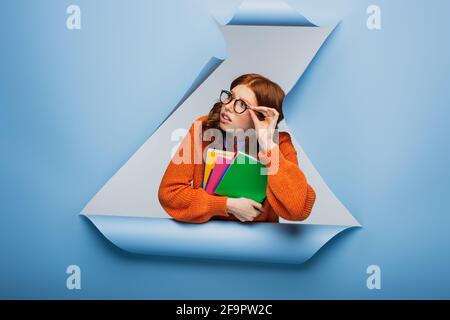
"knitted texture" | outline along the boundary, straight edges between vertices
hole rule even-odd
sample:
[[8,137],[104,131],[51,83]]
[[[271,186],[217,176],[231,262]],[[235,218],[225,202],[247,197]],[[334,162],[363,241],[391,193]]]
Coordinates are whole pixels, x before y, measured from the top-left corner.
[[[203,155],[210,141],[203,141],[198,138],[194,139],[195,134],[199,134],[192,124],[188,133],[170,162],[162,178],[159,189],[158,196],[161,205],[170,216],[179,221],[195,223],[202,223],[211,220],[227,220],[240,221],[235,216],[227,211],[227,196],[209,195],[201,186],[204,168]],[[267,196],[263,203],[263,212],[252,221],[265,222],[279,222],[279,217],[293,221],[300,221],[306,219],[311,213],[316,197],[314,189],[309,185],[305,176],[298,164],[297,153],[292,143],[289,133],[285,132],[279,132],[279,143],[265,153],[259,150],[257,158],[269,168],[277,168],[276,174],[268,174]],[[203,116],[197,119],[197,123],[205,121],[208,116]],[[271,160],[278,159],[278,166],[271,166]],[[182,162],[180,158],[191,160]],[[191,153],[182,154],[187,151]],[[197,163],[193,162],[197,158]]]

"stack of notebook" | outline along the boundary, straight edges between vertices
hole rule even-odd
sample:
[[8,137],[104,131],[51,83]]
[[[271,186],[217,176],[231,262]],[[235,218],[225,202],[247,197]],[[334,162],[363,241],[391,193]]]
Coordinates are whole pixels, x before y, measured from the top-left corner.
[[235,153],[223,150],[215,149],[209,149],[207,152],[202,187],[210,194],[222,195],[234,198],[245,197],[256,201],[262,203],[266,196],[267,176],[261,173],[264,165],[255,158],[243,152],[239,151]]

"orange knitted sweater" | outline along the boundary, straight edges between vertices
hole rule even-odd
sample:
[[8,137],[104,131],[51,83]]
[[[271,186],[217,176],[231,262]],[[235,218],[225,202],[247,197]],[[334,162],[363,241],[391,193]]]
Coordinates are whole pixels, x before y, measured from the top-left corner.
[[[161,181],[158,194],[159,201],[168,214],[176,220],[185,222],[200,223],[206,222],[212,219],[240,221],[232,214],[227,212],[227,196],[209,195],[201,186],[204,168],[204,161],[198,164],[194,163],[195,151],[202,151],[202,155],[196,155],[202,157],[203,153],[210,142],[200,140],[201,147],[195,148],[194,139],[194,123],[174,156],[182,155],[183,150],[191,150],[190,156],[192,161],[188,163],[178,163],[174,161],[170,161]],[[263,203],[263,212],[255,218],[253,222],[279,222],[278,218],[281,217],[287,220],[298,221],[306,219],[310,214],[315,201],[316,195],[312,187],[307,183],[307,179],[298,165],[297,154],[288,132],[279,132],[279,144],[269,151],[276,152],[279,160],[277,173],[273,175],[268,175],[267,196]],[[268,155],[260,151],[257,157],[263,161]],[[195,120],[203,122],[209,117],[205,115]]]

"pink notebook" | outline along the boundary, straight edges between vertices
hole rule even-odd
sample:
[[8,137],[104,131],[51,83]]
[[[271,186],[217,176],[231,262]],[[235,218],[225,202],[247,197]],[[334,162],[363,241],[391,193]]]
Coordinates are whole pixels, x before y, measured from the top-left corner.
[[233,159],[228,158],[218,155],[216,159],[216,161],[207,183],[206,190],[207,193],[213,195],[216,187],[222,178],[224,174],[233,160]]

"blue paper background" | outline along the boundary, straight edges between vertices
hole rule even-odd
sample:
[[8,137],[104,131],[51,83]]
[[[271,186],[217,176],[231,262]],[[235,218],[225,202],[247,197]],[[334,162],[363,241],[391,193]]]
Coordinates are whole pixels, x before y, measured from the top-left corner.
[[[0,139],[2,156],[0,162],[0,298],[385,298],[450,298],[449,218],[450,206],[448,192],[450,188],[449,159],[450,116],[449,29],[446,21],[450,8],[449,1],[364,1],[356,0],[286,1],[316,23],[342,16],[343,21],[327,42],[286,101],[285,108],[289,125],[318,170],[333,191],[365,228],[342,233],[304,265],[290,266],[138,256],[121,251],[104,239],[87,220],[77,215],[87,202],[148,137],[183,95],[203,65],[212,55],[223,56],[226,45],[210,16],[207,1],[41,1],[7,0],[0,3]],[[67,31],[65,10],[69,4],[79,4],[82,11],[82,31]],[[382,31],[369,31],[366,27],[366,9],[369,4],[378,4],[382,11]],[[366,286],[366,267],[372,264],[380,265],[382,272],[382,290],[368,290]],[[82,273],[82,290],[66,289],[66,267],[71,264],[80,265]]]

